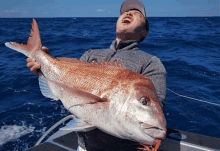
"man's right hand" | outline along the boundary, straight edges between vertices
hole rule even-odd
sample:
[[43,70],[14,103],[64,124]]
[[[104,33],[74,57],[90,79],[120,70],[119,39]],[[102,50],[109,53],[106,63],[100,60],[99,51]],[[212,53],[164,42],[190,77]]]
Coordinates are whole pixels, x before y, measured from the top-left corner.
[[[38,63],[37,63],[35,59],[31,58],[27,58],[26,62],[27,60],[27,65],[26,65],[30,70],[31,72],[38,76],[39,76],[40,72],[39,70],[41,67],[42,66]],[[42,50],[49,54],[49,49],[45,47],[42,47]]]

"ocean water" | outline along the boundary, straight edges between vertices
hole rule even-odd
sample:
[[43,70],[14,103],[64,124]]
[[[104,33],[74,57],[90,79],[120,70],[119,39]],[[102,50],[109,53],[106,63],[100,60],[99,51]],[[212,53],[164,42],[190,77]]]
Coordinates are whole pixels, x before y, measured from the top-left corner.
[[[199,101],[194,99],[220,104],[220,17],[209,17],[163,18],[159,17],[155,18],[149,17],[150,30],[148,37],[139,45],[140,49],[161,59],[167,71],[167,90],[166,105],[163,110],[167,120],[168,127],[181,130],[220,138],[220,106]],[[1,18],[0,21],[0,151],[7,150],[13,151],[22,150],[26,150],[34,145],[43,134],[49,128],[58,121],[69,114],[62,105],[60,101],[55,102],[44,97],[41,93],[38,84],[38,80],[36,76],[30,72],[26,65],[26,56],[4,46],[4,42],[11,42],[26,43],[30,32],[32,20],[31,18],[17,18],[13,19]],[[117,18],[36,18],[41,35],[42,45],[48,47],[52,56],[59,57],[79,58],[87,49],[102,49],[109,48],[110,44],[115,38],[115,29]]]

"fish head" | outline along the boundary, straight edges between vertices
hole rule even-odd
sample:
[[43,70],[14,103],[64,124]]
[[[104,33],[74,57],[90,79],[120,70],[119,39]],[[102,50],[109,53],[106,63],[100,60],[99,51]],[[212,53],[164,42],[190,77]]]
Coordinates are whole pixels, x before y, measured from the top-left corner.
[[136,80],[133,84],[131,89],[130,87],[130,94],[128,98],[126,100],[121,108],[120,114],[118,116],[118,120],[120,120],[121,125],[123,132],[122,132],[125,138],[139,142],[145,144],[154,145],[158,140],[163,139],[165,138],[166,134],[166,120],[164,116],[163,111],[158,101],[157,95],[153,85],[150,80],[147,78],[143,80]]

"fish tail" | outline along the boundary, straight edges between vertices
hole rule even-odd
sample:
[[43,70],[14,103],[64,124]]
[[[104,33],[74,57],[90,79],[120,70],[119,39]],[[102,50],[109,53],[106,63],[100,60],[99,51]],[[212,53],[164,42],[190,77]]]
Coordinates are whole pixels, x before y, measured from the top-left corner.
[[41,50],[42,46],[40,36],[38,27],[35,19],[33,19],[31,32],[30,33],[30,38],[29,36],[26,46],[25,44],[21,44],[14,42],[6,42],[5,45],[10,48],[15,50],[27,56],[28,57],[32,57],[34,52]]

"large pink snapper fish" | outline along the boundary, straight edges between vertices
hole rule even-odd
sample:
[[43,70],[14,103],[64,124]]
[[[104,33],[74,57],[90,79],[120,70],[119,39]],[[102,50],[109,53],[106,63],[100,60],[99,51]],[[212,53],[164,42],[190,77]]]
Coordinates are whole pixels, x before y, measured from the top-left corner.
[[64,107],[77,117],[86,122],[87,126],[93,128],[97,128],[111,135],[124,139],[132,140],[143,144],[154,145],[161,139],[165,138],[166,132],[166,121],[160,105],[153,85],[149,79],[137,73],[135,73],[125,69],[122,64],[115,62],[87,63],[75,59],[65,58],[54,58],[43,51],[38,27],[36,22],[33,18],[32,29],[26,45],[12,42],[8,43],[5,43],[6,46],[22,53],[28,57],[33,58],[41,65],[41,74],[39,77],[39,83],[42,94],[46,97],[56,100],[61,100]]

